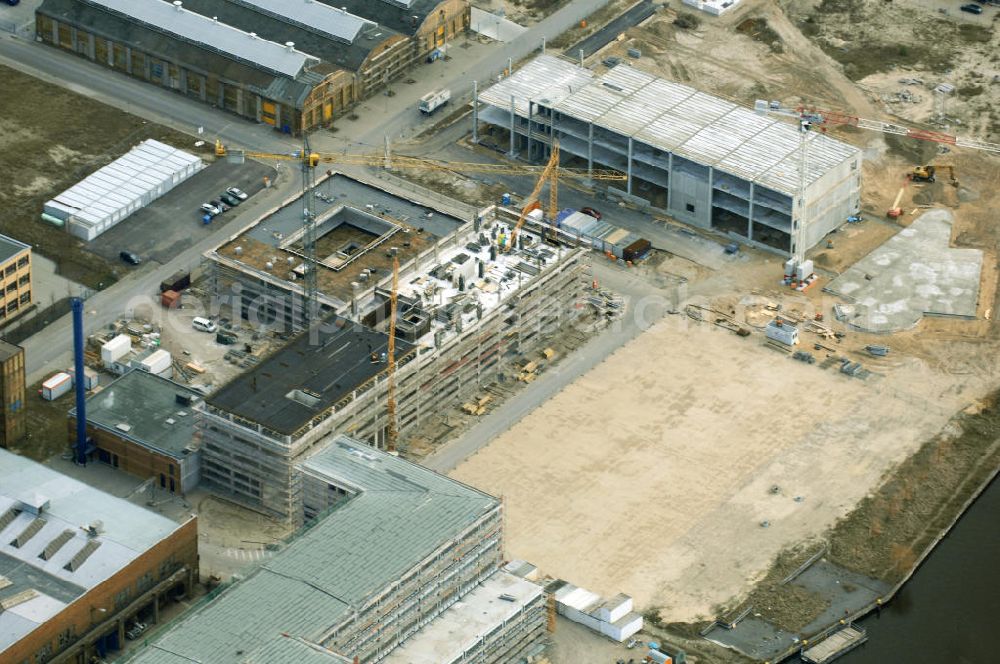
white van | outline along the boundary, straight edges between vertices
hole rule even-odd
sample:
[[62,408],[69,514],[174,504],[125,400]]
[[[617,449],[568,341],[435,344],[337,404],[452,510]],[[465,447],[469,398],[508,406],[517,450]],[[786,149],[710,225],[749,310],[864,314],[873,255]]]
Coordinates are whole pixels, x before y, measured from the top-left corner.
[[194,329],[209,333],[214,333],[217,329],[216,324],[209,319],[202,317],[196,317],[192,319],[192,325]]

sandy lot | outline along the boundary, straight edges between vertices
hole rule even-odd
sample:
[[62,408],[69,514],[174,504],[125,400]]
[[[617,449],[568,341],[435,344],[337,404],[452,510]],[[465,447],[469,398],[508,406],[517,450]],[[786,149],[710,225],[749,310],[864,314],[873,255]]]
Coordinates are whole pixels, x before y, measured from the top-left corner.
[[711,615],[714,607],[746,591],[782,548],[822,532],[879,483],[884,473],[941,428],[951,415],[970,398],[958,379],[932,370],[919,360],[904,360],[885,377],[851,380],[833,370],[798,363],[765,346],[761,334],[745,339],[674,317],[649,330],[456,469],[452,476],[505,498],[507,504],[508,555],[533,561],[545,572],[605,594],[623,591],[633,595],[639,607],[660,606],[667,621],[691,621]]

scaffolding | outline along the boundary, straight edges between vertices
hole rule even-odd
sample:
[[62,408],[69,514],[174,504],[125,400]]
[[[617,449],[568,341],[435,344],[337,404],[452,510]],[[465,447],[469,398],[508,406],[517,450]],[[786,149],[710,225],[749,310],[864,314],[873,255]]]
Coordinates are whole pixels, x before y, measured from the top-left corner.
[[[517,273],[509,290],[487,306],[463,303],[456,309],[436,307],[436,318],[449,320],[420,344],[408,345],[396,354],[397,413],[401,445],[405,446],[406,435],[443,411],[475,396],[502,379],[522,357],[541,350],[574,319],[586,282],[582,275],[585,248],[547,248],[536,239],[532,249],[505,254],[503,270]],[[343,397],[290,435],[213,406],[211,398],[199,411],[199,427],[203,434],[202,481],[212,491],[277,519],[298,523],[302,520],[300,488],[293,466],[331,433],[344,433],[381,449],[386,446],[389,423],[385,406],[388,396],[387,373],[383,370],[344,391]],[[400,266],[401,283],[409,283],[436,269],[457,251],[488,235],[478,221],[469,223]],[[252,299],[280,288],[281,283],[272,277],[262,282],[253,270],[240,270],[235,263],[216,262],[215,288],[227,289],[239,282],[242,299]],[[389,283],[378,283],[338,309],[355,321],[368,318],[375,326],[386,327],[385,320],[379,320]],[[295,299],[297,285],[289,283],[283,297]],[[290,316],[303,311],[298,306]]]

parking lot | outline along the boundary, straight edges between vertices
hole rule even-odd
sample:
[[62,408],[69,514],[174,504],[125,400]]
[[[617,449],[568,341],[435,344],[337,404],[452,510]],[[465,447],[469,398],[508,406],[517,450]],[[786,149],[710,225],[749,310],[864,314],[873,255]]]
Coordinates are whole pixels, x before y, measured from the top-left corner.
[[275,172],[271,167],[255,161],[237,164],[222,160],[212,164],[145,208],[132,215],[91,242],[88,249],[110,260],[117,261],[122,250],[137,253],[143,261],[166,262],[214,232],[220,224],[224,224],[234,218],[238,208],[215,217],[211,224],[205,225],[202,220],[203,213],[199,209],[200,204],[217,199],[228,187],[237,187],[251,196],[243,205],[251,203],[254,194],[263,189],[265,176],[273,180]]

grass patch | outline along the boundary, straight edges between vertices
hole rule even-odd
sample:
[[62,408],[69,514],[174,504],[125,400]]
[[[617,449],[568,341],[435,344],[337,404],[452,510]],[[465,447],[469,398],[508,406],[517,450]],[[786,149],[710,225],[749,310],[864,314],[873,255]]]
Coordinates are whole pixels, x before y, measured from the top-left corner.
[[74,407],[74,394],[73,390],[53,401],[46,401],[39,396],[42,381],[26,389],[25,401],[26,407],[26,436],[12,447],[10,451],[39,462],[43,462],[55,455],[67,451],[69,446],[68,439],[69,424],[68,411]]
[[4,82],[4,94],[0,96],[0,171],[5,174],[5,185],[0,191],[0,206],[5,212],[0,218],[0,232],[32,245],[34,250],[56,262],[59,274],[95,289],[102,283],[106,288],[125,272],[122,267],[87,250],[86,243],[39,219],[44,202],[121,155],[143,140],[150,137],[191,151],[194,138],[153,123],[7,67],[0,66],[0,77]]

